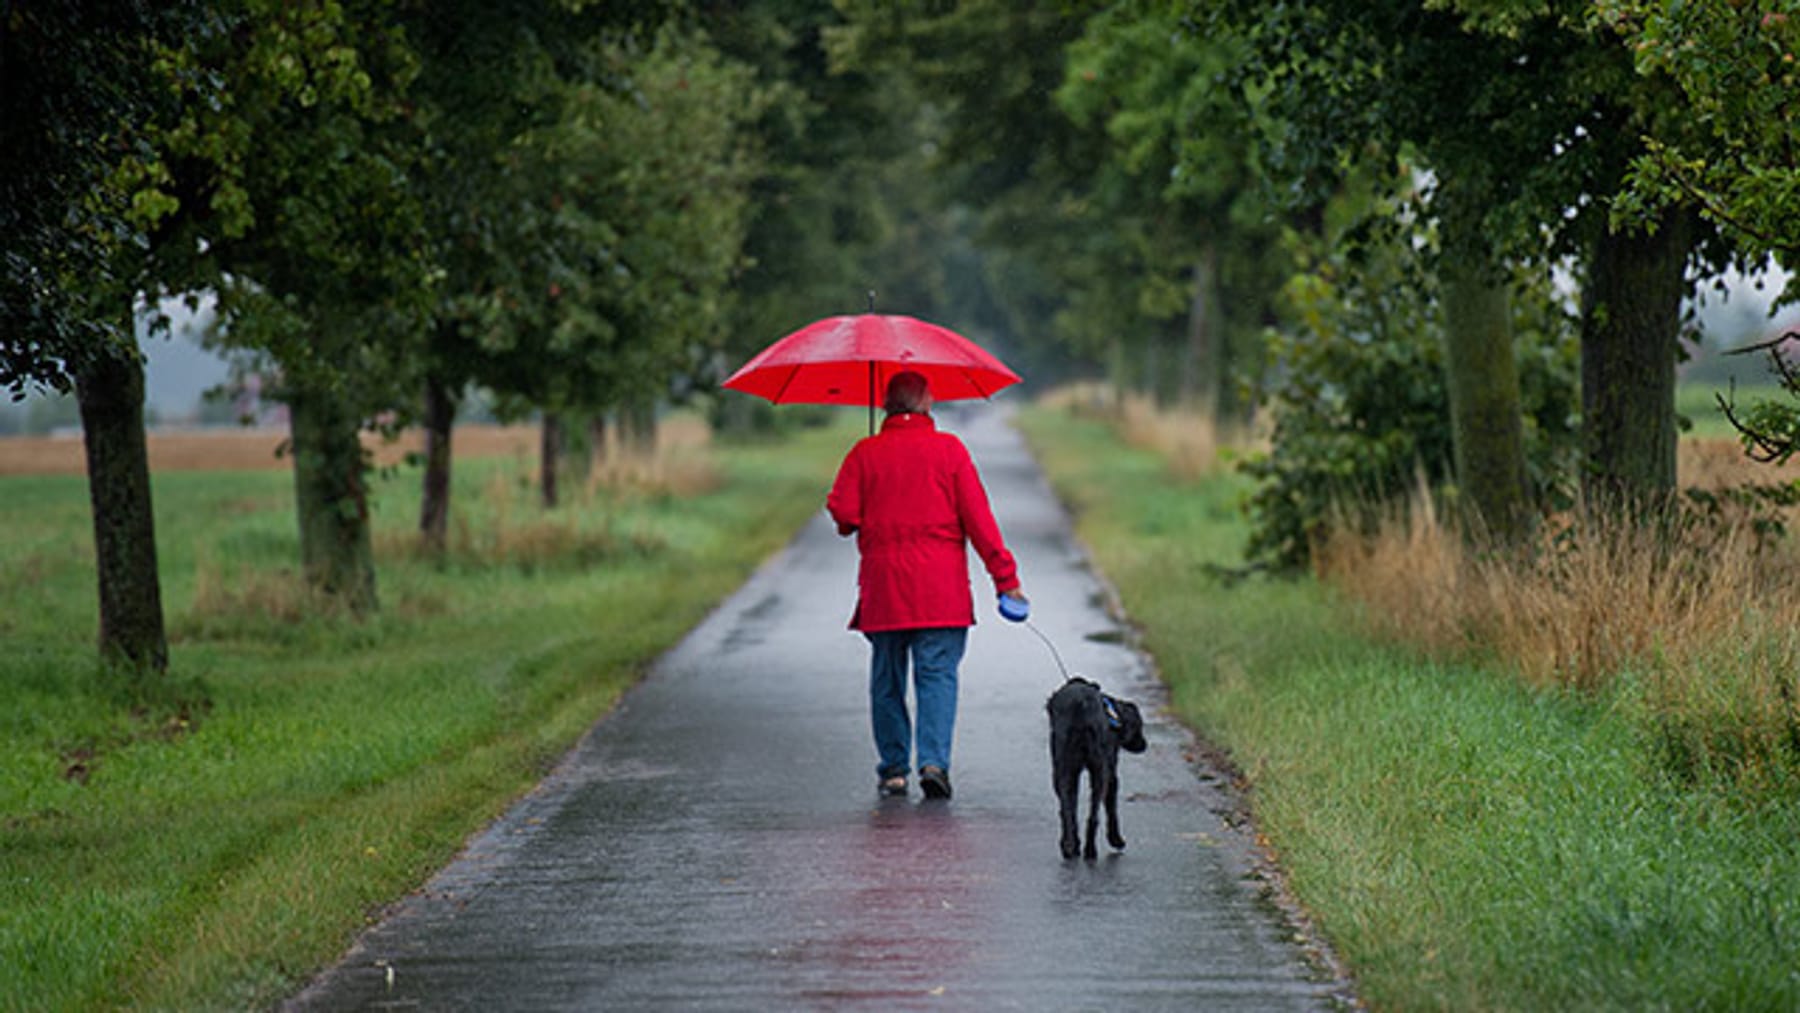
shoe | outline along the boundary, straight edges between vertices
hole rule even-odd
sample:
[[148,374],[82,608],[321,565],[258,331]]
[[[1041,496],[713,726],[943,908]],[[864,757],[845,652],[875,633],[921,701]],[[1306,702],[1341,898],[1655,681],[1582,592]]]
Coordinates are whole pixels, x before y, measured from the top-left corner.
[[879,795],[883,797],[905,797],[908,792],[907,779],[903,776],[897,776],[882,779],[878,784]]
[[936,766],[926,766],[919,771],[920,784],[926,798],[937,799],[949,799],[952,795],[952,788],[946,771]]

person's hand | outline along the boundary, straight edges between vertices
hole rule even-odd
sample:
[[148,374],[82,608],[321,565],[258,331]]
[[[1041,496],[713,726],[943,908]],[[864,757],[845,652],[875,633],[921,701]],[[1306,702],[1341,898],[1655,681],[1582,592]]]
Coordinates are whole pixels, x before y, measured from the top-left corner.
[[833,522],[839,535],[845,537],[854,534],[857,530],[857,525],[842,521],[831,514],[829,507],[823,507],[822,510]]
[[1030,611],[1029,603],[1021,588],[1016,588],[999,594],[997,603],[999,612],[1002,617],[1012,622],[1021,622],[1028,618]]

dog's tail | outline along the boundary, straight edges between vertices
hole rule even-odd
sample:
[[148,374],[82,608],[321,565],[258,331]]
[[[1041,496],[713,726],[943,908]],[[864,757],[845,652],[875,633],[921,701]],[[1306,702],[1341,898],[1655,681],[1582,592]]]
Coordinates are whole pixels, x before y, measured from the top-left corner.
[[1098,749],[1100,732],[1109,725],[1101,692],[1095,689],[1091,691],[1065,695],[1058,702],[1065,713],[1062,720],[1055,723],[1060,745],[1065,748],[1080,751]]

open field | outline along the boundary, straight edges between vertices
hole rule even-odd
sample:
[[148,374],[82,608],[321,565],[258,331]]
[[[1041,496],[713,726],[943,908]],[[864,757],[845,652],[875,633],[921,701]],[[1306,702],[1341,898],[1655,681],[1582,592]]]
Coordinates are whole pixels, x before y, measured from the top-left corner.
[[[218,429],[181,432],[151,432],[146,443],[152,471],[289,469],[292,464],[276,454],[287,437],[286,430]],[[79,435],[0,437],[0,476],[84,474],[86,469],[82,441]],[[465,425],[457,428],[452,439],[459,459],[528,456],[537,453],[538,426]],[[422,449],[422,433],[412,429],[392,443],[371,435],[365,439],[381,465],[397,463],[408,453]]]
[[1726,397],[1740,416],[1752,404],[1763,401],[1786,403],[1792,398],[1771,382],[1739,386],[1734,389],[1727,384],[1686,382],[1677,387],[1677,412],[1689,421],[1688,437],[1715,438],[1735,441],[1736,433],[1717,402],[1719,398]]

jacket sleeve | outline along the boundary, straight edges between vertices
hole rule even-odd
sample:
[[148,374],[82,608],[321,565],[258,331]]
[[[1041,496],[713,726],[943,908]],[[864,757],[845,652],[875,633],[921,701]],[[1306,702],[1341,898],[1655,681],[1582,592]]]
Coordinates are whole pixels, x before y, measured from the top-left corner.
[[956,476],[957,511],[964,530],[993,581],[996,592],[1003,594],[1020,586],[1015,558],[1005,545],[999,527],[992,514],[988,497],[972,459],[963,448]]
[[842,463],[827,499],[827,510],[835,522],[840,536],[847,536],[856,532],[861,525],[863,513],[861,472],[862,468],[862,455],[858,452],[861,446],[860,442],[846,457]]

